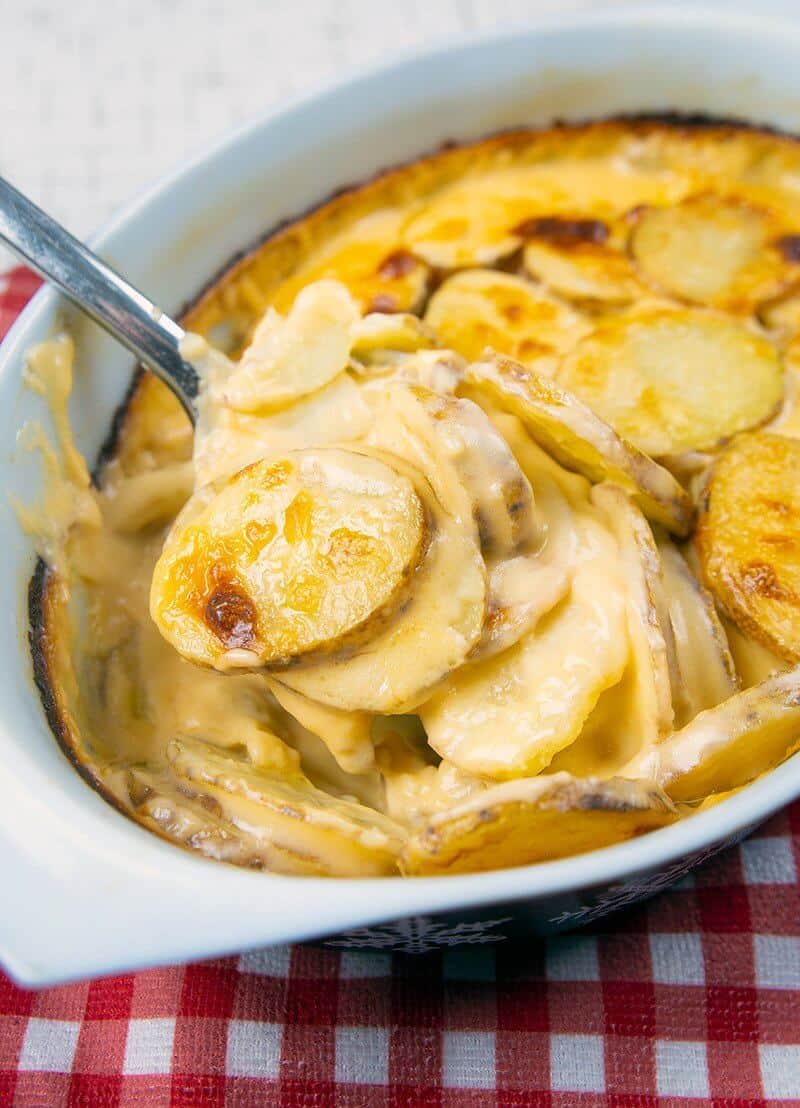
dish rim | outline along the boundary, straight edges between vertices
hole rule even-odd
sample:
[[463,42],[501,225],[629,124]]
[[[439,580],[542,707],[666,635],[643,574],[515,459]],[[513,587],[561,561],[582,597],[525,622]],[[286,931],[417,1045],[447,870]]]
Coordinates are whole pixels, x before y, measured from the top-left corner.
[[[800,754],[733,796],[697,815],[639,839],[570,858],[485,873],[436,877],[335,878],[335,888],[343,894],[336,899],[353,903],[338,922],[303,922],[261,941],[265,943],[305,939],[351,927],[368,925],[410,914],[477,908],[490,904],[576,893],[589,887],[619,883],[639,873],[657,870],[742,834],[800,795]],[[431,62],[455,51],[500,44],[522,32],[533,35],[539,30],[643,25],[651,30],[661,22],[677,28],[705,27],[725,16],[727,30],[800,40],[800,26],[772,16],[722,12],[719,8],[683,9],[658,5],[629,8],[614,7],[551,14],[529,24],[471,33],[402,54],[390,61],[372,65],[273,108],[235,130],[171,170],[121,208],[90,240],[95,249],[105,249],[115,234],[137,219],[152,201],[214,159],[248,141],[261,130],[339,92],[355,90],[386,73]],[[201,885],[237,883],[251,896],[260,884],[265,899],[272,900],[278,884],[300,887],[310,898],[331,888],[331,879],[254,874],[218,866],[210,870],[205,859],[194,857],[133,824],[142,836],[167,852],[174,865]],[[12,326],[0,349],[0,374],[8,374],[60,298],[52,289],[44,288],[37,293]],[[0,950],[4,964],[18,979],[34,985],[70,976],[42,970],[23,951]],[[177,956],[182,958],[240,950],[247,945],[233,928],[229,940],[186,942]],[[126,965],[172,960],[177,953],[170,947],[160,955]],[[258,919],[249,943],[258,943]],[[104,969],[110,973],[118,967],[116,963]],[[77,973],[88,972],[82,963]]]

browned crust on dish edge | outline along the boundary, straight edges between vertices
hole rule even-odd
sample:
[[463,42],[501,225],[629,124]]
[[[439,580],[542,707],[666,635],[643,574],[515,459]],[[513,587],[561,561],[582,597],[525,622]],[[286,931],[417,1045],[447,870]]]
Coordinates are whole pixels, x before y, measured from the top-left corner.
[[78,749],[81,739],[74,728],[69,712],[65,710],[59,690],[58,682],[53,674],[53,634],[55,622],[54,611],[58,581],[55,575],[40,556],[28,586],[28,613],[29,623],[28,638],[32,661],[33,677],[47,722],[61,750],[82,779],[108,803],[135,823],[132,815],[106,785],[89,764],[80,758]]
[[[525,145],[534,137],[545,138],[578,131],[589,137],[620,128],[645,135],[662,130],[674,133],[716,132],[721,141],[746,133],[773,138],[776,142],[797,147],[800,136],[770,125],[736,118],[668,111],[622,114],[597,120],[570,122],[558,120],[545,127],[514,127],[467,142],[447,141],[428,153],[385,168],[363,181],[342,185],[302,212],[280,221],[252,243],[238,251],[201,286],[197,294],[183,305],[176,318],[188,323],[216,291],[233,281],[242,270],[268,243],[280,241],[314,218],[332,217],[353,198],[375,197],[377,209],[383,196],[389,204],[391,188],[413,169],[432,172],[450,156],[466,150],[514,149]],[[29,641],[35,682],[49,726],[62,750],[84,780],[118,810],[140,825],[77,753],[81,741],[63,705],[53,670],[53,644],[55,591],[59,583],[42,559],[38,560],[28,588]],[[132,407],[150,373],[137,365],[123,399],[114,414],[109,432],[100,448],[93,471],[93,480],[99,485],[104,467],[118,454]],[[174,843],[155,828],[149,828],[169,842]]]
[[581,131],[585,133],[609,131],[620,125],[647,133],[661,128],[676,132],[718,131],[720,138],[744,132],[774,137],[795,146],[800,140],[800,136],[772,125],[754,122],[731,116],[715,116],[700,112],[683,113],[671,110],[660,112],[631,112],[594,120],[567,121],[556,118],[550,126],[536,127],[517,126],[489,133],[478,139],[465,142],[453,139],[444,141],[436,148],[404,162],[394,163],[378,170],[368,178],[336,187],[323,198],[298,213],[280,220],[250,244],[233,253],[230,257],[179,310],[178,320],[183,321],[201,307],[207,296],[223,282],[232,279],[242,267],[269,242],[288,232],[338,201],[357,195],[361,195],[406,172],[413,167],[432,163],[443,155],[461,150],[504,145],[523,145],[533,134],[543,137],[564,132]]

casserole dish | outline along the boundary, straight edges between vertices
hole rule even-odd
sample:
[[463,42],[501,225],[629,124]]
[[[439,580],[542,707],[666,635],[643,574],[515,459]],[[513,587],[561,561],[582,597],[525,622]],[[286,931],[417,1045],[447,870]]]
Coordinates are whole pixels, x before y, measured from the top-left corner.
[[[292,940],[326,937],[333,943],[412,951],[573,927],[667,885],[695,863],[736,839],[800,792],[800,766],[796,758],[729,800],[653,836],[565,861],[471,876],[381,881],[297,879],[212,867],[149,836],[113,810],[78,777],[53,740],[31,680],[23,589],[32,569],[32,551],[7,506],[2,586],[11,629],[4,640],[0,837],[8,905],[0,925],[0,958],[21,981],[36,984]],[[500,34],[434,50],[355,79],[255,124],[157,187],[119,217],[94,245],[172,312],[193,297],[210,276],[266,230],[343,186],[453,139],[465,140],[508,127],[629,112],[672,110],[738,117],[792,130],[800,126],[800,79],[792,74],[800,31],[754,19],[666,9],[614,10],[542,21],[535,29]],[[24,351],[51,331],[64,311],[57,297],[42,292],[8,337],[0,360],[6,488],[23,503],[36,498],[38,463],[13,447],[16,431],[26,420],[43,417],[39,399],[20,387]],[[80,368],[71,413],[80,448],[90,457],[97,454],[130,375],[127,359],[87,323],[70,317]]]

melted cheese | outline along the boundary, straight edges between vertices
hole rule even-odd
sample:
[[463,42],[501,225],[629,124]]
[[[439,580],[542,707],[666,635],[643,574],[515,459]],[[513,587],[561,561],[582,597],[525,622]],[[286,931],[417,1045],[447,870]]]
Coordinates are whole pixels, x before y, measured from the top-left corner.
[[[527,827],[542,827],[541,797],[566,781],[574,797],[616,796],[622,786],[607,782],[627,765],[640,775],[656,772],[672,707],[679,725],[786,666],[731,625],[722,626],[678,553],[656,534],[667,564],[660,603],[644,603],[649,557],[593,499],[589,481],[567,470],[532,441],[519,419],[463,400],[466,363],[486,341],[558,376],[568,350],[626,313],[676,312],[679,296],[698,301],[698,318],[712,308],[750,316],[744,326],[775,347],[787,368],[784,405],[772,428],[794,436],[797,422],[796,321],[791,310],[797,235],[769,237],[770,277],[727,257],[724,292],[687,220],[717,219],[719,205],[694,198],[718,193],[736,215],[740,197],[789,229],[800,226],[800,158],[782,139],[649,130],[621,125],[494,140],[470,151],[447,152],[332,202],[264,244],[212,289],[191,317],[203,336],[226,334],[233,362],[198,335],[187,336],[184,352],[206,379],[192,451],[187,420],[161,386],[146,380],[130,406],[117,452],[96,489],[72,439],[67,412],[73,347],[65,336],[31,351],[26,382],[49,401],[53,436],[31,424],[20,441],[41,451],[47,486],[39,506],[16,506],[21,522],[56,575],[48,610],[51,678],[77,756],[118,803],[148,827],[210,857],[287,873],[392,874],[453,813],[474,813],[477,827],[499,809],[524,848],[496,857],[530,859]],[[165,641],[148,613],[148,594],[167,529],[197,492],[264,458],[331,448],[372,454],[415,488],[425,510],[426,546],[408,565],[409,582],[379,622],[340,642],[334,635],[327,655],[245,672],[254,659],[242,648],[224,673],[191,664]],[[580,803],[581,836],[560,809],[545,816],[554,857],[595,844],[599,823]],[[703,442],[704,451],[661,459],[696,493],[719,445]],[[651,786],[638,782],[624,829],[606,814],[609,842],[664,821],[640,819]],[[458,291],[470,293],[469,348],[464,347]],[[736,776],[702,772],[704,790],[727,789]],[[687,249],[701,271],[687,291],[682,265]],[[676,654],[666,689],[661,641]],[[653,234],[673,227],[668,258]],[[489,314],[474,296],[495,289]]]

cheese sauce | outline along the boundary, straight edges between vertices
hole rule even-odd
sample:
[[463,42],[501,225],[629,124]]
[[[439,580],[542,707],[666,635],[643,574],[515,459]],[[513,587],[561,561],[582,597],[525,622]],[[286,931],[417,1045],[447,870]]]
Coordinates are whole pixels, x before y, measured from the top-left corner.
[[[550,386],[577,349],[612,315],[624,338],[660,311],[692,340],[702,321],[739,316],[731,358],[758,332],[765,392],[743,400],[744,416],[788,436],[798,430],[795,289],[800,270],[787,249],[799,200],[800,160],[739,141],[692,144],[676,132],[659,141],[621,129],[544,133],[538,154],[492,139],[473,163],[465,152],[445,152],[404,179],[387,175],[339,209],[336,202],[279,235],[211,291],[193,314],[199,331],[225,341],[227,356],[198,334],[188,334],[184,351],[205,378],[195,434],[160,385],[147,378],[133,397],[116,453],[93,485],[66,418],[75,349],[65,334],[30,351],[26,382],[48,402],[54,436],[31,424],[20,441],[42,455],[46,487],[40,504],[14,506],[49,569],[39,644],[65,745],[114,804],[151,830],[212,858],[277,872],[336,876],[459,871],[554,857],[640,834],[711,802],[692,791],[714,768],[726,793],[786,757],[796,712],[790,668],[717,611],[691,550],[663,528],[686,535],[727,429],[718,410],[704,411],[702,442],[646,459],[577,401],[561,419],[553,401],[545,434],[523,392],[526,372]],[[637,401],[667,442],[684,443],[680,356],[657,347],[658,369]],[[503,404],[502,374],[487,391],[464,373],[487,344],[517,359],[514,403]],[[731,225],[741,233],[736,252],[712,281],[704,253]],[[685,249],[701,278],[687,293],[674,255]],[[765,759],[746,747],[748,718],[769,737]],[[651,374],[651,350],[634,346],[626,372]],[[596,364],[574,356],[575,379],[603,384]],[[735,179],[742,201],[713,198]],[[709,304],[686,306],[698,288]],[[627,383],[613,403],[629,404]]]
[[[75,643],[92,770],[117,801],[152,826],[211,855],[292,872],[385,872],[395,865],[386,844],[431,815],[490,788],[492,781],[540,772],[586,728],[586,736],[566,763],[574,773],[605,772],[634,753],[626,745],[610,761],[597,752],[587,757],[608,693],[619,686],[632,650],[625,618],[626,591],[613,530],[591,500],[588,481],[561,468],[529,438],[519,420],[495,411],[492,423],[471,403],[448,399],[450,423],[438,441],[435,411],[421,440],[425,410],[406,385],[359,379],[344,369],[312,396],[276,413],[243,416],[208,398],[195,448],[195,461],[177,461],[128,476],[117,463],[107,467],[100,490],[90,487],[85,465],[74,449],[64,410],[73,368],[71,343],[63,336],[37,348],[30,358],[32,383],[48,397],[58,432],[57,448],[43,441],[48,479],[42,527],[29,512],[23,522],[40,535],[41,551],[85,609],[84,626]],[[489,550],[489,605],[509,619],[512,628],[494,657],[477,656],[425,693],[419,716],[385,716],[366,710],[348,710],[302,695],[303,674],[223,674],[191,664],[166,642],[149,616],[148,598],[166,527],[190,496],[198,471],[204,481],[221,478],[265,452],[359,440],[418,461],[466,542],[483,541]],[[213,774],[202,786],[202,806],[174,769],[184,770],[185,750],[174,754],[174,740],[199,743],[191,754],[200,765],[217,750],[245,759],[250,770],[290,783],[307,805],[305,818],[276,831],[274,812],[266,817],[251,793],[230,791]],[[386,816],[391,830],[366,839],[347,822],[315,825],[320,789],[376,825]],[[511,531],[502,477],[513,480],[522,518]],[[445,561],[443,577],[453,589],[457,564]],[[336,663],[322,663],[333,686],[339,681]],[[412,670],[420,658],[402,655]],[[478,524],[471,497],[481,506]],[[402,370],[413,381],[413,363]],[[525,609],[516,626],[512,612]]]

